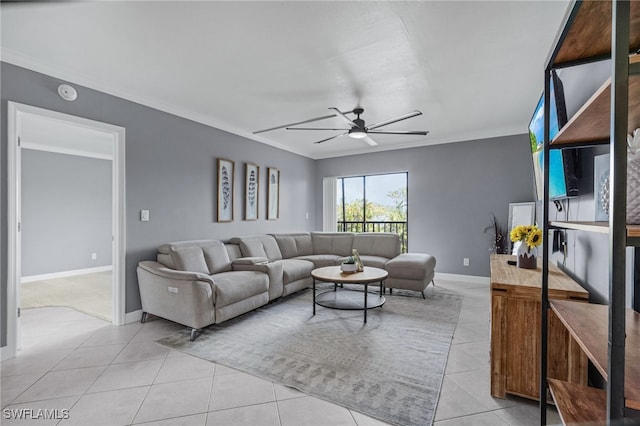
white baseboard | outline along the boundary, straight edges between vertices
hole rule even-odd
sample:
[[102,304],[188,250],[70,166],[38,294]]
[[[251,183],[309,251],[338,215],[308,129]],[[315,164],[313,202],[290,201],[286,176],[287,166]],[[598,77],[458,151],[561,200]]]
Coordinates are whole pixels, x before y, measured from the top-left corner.
[[141,320],[143,311],[141,310],[142,309],[131,312],[125,314],[125,318],[124,325],[139,321]]
[[456,274],[445,273],[441,273],[435,272],[435,280],[441,279],[448,281],[460,281],[477,284],[485,284],[490,285],[490,277],[476,276]]
[[7,359],[12,358],[16,355],[10,352],[7,345],[2,347],[0,347],[0,361],[4,361]]
[[25,283],[49,279],[54,279],[87,274],[110,271],[113,269],[113,265],[108,265],[104,266],[67,271],[29,276],[25,276],[21,277],[20,282]]

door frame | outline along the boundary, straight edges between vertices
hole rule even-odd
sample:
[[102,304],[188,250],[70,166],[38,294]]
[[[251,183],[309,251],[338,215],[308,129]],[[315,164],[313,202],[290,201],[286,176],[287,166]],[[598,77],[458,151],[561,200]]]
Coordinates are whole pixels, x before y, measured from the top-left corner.
[[21,150],[19,146],[19,139],[22,129],[21,120],[24,115],[35,115],[64,122],[71,125],[87,127],[111,134],[114,139],[112,166],[112,254],[113,265],[112,278],[112,321],[114,325],[125,325],[125,298],[126,294],[125,281],[125,173],[125,128],[118,126],[15,102],[8,101],[8,145],[7,150],[8,212],[7,307],[7,345],[2,348],[2,360],[16,356],[18,348],[18,332],[19,282],[21,275],[21,236],[20,232],[21,208]]

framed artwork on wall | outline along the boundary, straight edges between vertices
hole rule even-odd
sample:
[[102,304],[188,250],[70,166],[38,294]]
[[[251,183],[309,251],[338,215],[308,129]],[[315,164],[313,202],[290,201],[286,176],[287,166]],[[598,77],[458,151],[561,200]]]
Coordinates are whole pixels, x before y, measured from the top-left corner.
[[233,221],[234,189],[234,162],[226,159],[218,158],[217,163],[217,222],[229,222]]
[[275,168],[269,167],[268,170],[268,201],[267,220],[275,220],[279,218],[279,194],[280,174],[279,170]]
[[259,215],[259,166],[253,163],[247,162],[245,165],[245,220],[257,220]]

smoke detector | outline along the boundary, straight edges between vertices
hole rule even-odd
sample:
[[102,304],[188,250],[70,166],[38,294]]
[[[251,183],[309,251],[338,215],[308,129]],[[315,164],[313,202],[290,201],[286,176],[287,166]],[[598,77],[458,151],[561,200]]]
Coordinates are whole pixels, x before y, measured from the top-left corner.
[[72,86],[65,84],[61,84],[58,88],[58,93],[62,99],[66,100],[67,101],[73,101],[77,99],[77,92]]

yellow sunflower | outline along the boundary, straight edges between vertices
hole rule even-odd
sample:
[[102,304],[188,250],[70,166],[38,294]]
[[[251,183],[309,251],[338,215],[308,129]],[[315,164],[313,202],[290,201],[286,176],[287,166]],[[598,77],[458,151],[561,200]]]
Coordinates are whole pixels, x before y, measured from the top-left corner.
[[528,247],[531,248],[539,246],[542,242],[542,231],[536,227],[533,227],[533,228],[528,234],[526,237],[526,242]]

